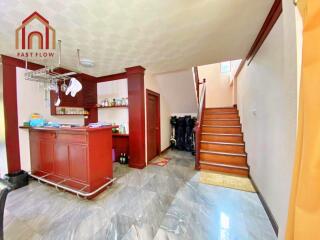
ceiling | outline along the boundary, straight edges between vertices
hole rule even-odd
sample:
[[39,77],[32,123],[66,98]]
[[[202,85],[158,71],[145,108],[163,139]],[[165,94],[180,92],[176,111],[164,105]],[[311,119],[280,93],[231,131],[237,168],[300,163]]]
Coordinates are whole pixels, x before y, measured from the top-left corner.
[[75,68],[77,64],[77,56],[76,49],[79,48],[81,56],[95,61],[95,66],[91,68],[81,68],[82,72],[95,76],[100,76],[123,72],[124,68],[140,65],[155,73],[166,72],[189,68],[194,66],[241,58],[247,54],[265,19],[274,1],[272,0],[156,0],[27,0],[0,0],[0,54],[15,56],[15,30],[27,16],[36,11],[49,20],[51,26],[55,28],[57,39],[62,40],[62,63],[64,67]]

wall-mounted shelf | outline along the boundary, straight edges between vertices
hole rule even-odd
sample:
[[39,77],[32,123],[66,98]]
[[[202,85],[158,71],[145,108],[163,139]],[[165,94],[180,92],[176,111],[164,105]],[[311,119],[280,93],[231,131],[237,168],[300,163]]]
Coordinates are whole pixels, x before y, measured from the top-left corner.
[[119,106],[103,106],[95,107],[99,109],[110,108],[128,108],[128,105],[123,105]]
[[81,107],[71,107],[61,106],[57,107],[53,106],[55,107],[51,107],[51,115],[54,116],[87,116],[89,115],[89,111],[85,108]]
[[90,114],[50,114],[53,116],[87,116]]

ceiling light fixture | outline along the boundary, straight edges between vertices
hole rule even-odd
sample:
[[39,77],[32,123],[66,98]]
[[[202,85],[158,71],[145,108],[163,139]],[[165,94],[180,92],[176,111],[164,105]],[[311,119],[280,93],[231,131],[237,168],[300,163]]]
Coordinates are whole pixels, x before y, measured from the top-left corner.
[[93,67],[95,65],[94,61],[86,58],[82,58],[81,60],[80,58],[80,64],[85,67]]
[[93,60],[86,58],[80,58],[80,49],[77,49],[78,65],[79,63],[78,67],[79,69],[80,65],[86,67],[93,67],[95,64]]

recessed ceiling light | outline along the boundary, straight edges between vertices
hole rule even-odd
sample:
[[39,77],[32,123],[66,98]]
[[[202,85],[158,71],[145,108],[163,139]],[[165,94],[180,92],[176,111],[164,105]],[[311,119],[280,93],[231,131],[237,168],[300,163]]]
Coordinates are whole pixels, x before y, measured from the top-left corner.
[[84,58],[80,59],[80,64],[85,67],[93,67],[95,65],[93,60]]

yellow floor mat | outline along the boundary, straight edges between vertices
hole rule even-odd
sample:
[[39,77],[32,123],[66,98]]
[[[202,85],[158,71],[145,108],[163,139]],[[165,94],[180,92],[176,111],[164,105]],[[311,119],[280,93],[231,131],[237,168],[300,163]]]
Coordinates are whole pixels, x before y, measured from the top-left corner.
[[229,188],[245,191],[250,192],[256,192],[254,187],[251,182],[249,178],[245,177],[240,177],[232,175],[223,174],[214,172],[210,172],[202,171],[200,173],[200,183],[211,185],[219,186]]

